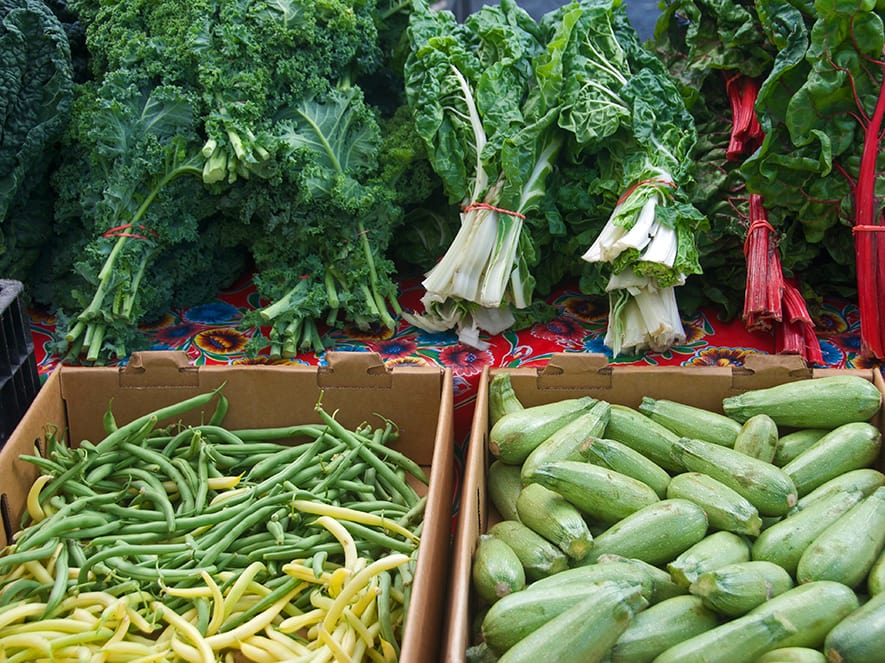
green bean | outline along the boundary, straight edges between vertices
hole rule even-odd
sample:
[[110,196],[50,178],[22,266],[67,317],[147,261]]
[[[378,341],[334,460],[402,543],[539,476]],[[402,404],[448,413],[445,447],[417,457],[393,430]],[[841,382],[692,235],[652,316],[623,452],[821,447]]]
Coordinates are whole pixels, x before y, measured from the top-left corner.
[[185,543],[147,545],[133,545],[124,543],[118,545],[105,548],[88,557],[85,564],[80,567],[78,575],[78,583],[84,583],[88,581],[88,574],[93,567],[100,562],[107,564],[112,560],[121,561],[127,556],[146,555],[165,555],[187,551],[190,547]]
[[54,615],[65,595],[67,589],[69,570],[68,559],[69,555],[67,546],[62,543],[55,561],[54,576],[54,581],[46,602],[46,606],[40,619],[48,619]]
[[328,556],[328,551],[324,550],[319,550],[312,556],[311,563],[311,567],[315,577],[320,578],[323,574]]
[[380,628],[379,635],[385,640],[392,645],[396,653],[396,658],[399,658],[399,645],[392,626],[390,607],[391,603],[391,591],[392,581],[390,571],[383,571],[378,576],[380,593],[377,601],[378,621]]
[[196,475],[197,473],[197,484],[194,496],[194,508],[197,513],[202,513],[205,509],[208,498],[208,488],[209,468],[208,447],[201,447],[198,453]]
[[31,600],[31,597],[37,596],[50,586],[30,578],[19,578],[0,588],[0,609],[5,608],[13,604],[18,596],[23,596],[25,600]]
[[105,564],[109,566],[112,571],[126,577],[130,577],[143,582],[165,582],[194,581],[203,570],[210,574],[216,573],[218,569],[213,565],[201,567],[185,568],[150,568],[128,562],[121,558],[116,557],[105,560]]
[[[118,493],[112,494],[99,494],[86,496],[74,501],[66,503],[51,517],[46,518],[22,531],[21,535],[16,542],[16,548],[21,548],[27,545],[40,545],[32,542],[35,540],[41,543],[62,534],[67,528],[66,524],[71,516],[78,514],[92,506],[112,502],[120,498]],[[46,530],[50,531],[46,534]]]
[[228,549],[233,540],[258,522],[262,522],[280,508],[277,504],[272,504],[262,508],[256,508],[247,515],[235,522],[233,527],[228,531],[222,539],[213,544],[200,555],[200,559],[205,563],[213,563],[218,554]]
[[223,393],[219,393],[216,408],[209,420],[207,425],[214,426],[220,426],[222,423],[229,409],[229,400]]
[[180,445],[189,435],[192,437],[198,435],[206,439],[214,439],[231,447],[235,448],[243,444],[243,441],[232,432],[222,427],[214,425],[200,425],[186,428],[170,440],[164,448],[162,454],[170,458]]
[[405,526],[416,521],[419,517],[423,515],[425,511],[427,502],[427,497],[426,495],[419,498],[419,499],[402,517],[397,520],[398,524]]
[[112,409],[112,398],[108,401],[108,406],[103,417],[103,426],[105,434],[109,434],[117,430],[118,426],[115,419]]
[[415,548],[415,544],[392,537],[370,527],[352,521],[342,520],[341,523],[356,539],[360,539],[365,543],[374,545],[383,549],[406,553],[411,553]]
[[[223,622],[219,629],[221,633],[227,632],[248,621],[294,590],[298,585],[303,583],[302,580],[288,576],[283,576],[284,580],[268,594],[249,606],[246,610],[231,616]],[[290,615],[297,614],[290,601],[290,605],[284,608],[284,612]]]
[[198,597],[193,601],[197,614],[196,627],[201,635],[205,636],[211,615],[211,607],[207,598],[205,597]]
[[188,512],[193,510],[194,502],[193,494],[185,478],[180,471],[168,458],[161,453],[126,442],[122,442],[121,447],[130,453],[136,458],[146,463],[155,464],[175,483],[178,489],[182,504],[182,510]]
[[17,551],[0,557],[0,569],[18,565],[30,561],[35,561],[45,559],[52,555],[58,543],[58,538],[54,538],[46,541],[38,548],[32,548],[25,550]]
[[407,504],[412,504],[416,498],[414,490],[398,477],[394,471],[369,448],[363,444],[354,433],[350,431],[318,405],[316,410],[323,420],[338,437],[350,445],[357,446],[363,459],[375,468],[378,475],[378,480],[386,480],[392,491],[401,495]]
[[246,475],[246,479],[250,481],[266,477],[272,472],[277,471],[280,466],[293,464],[306,458],[311,461],[323,445],[325,433],[315,439],[312,443],[288,447],[276,454],[260,461],[254,465]]
[[373,443],[367,444],[380,458],[394,464],[426,485],[430,482],[421,466],[406,455],[387,446]]
[[255,488],[258,493],[263,493],[273,486],[278,485],[285,481],[291,481],[297,485],[301,485],[294,478],[305,470],[305,466],[309,470],[312,463],[316,463],[318,454],[317,452],[323,443],[323,438],[321,437],[307,447],[303,453],[297,456],[295,460],[286,464],[274,474],[257,484]]
[[149,413],[136,418],[107,435],[96,447],[96,452],[100,453],[113,448],[122,441],[128,439],[129,435],[145,427],[152,421],[156,422],[185,413],[209,402],[220,392],[223,385],[215,389],[155,410]]
[[352,464],[354,460],[359,454],[359,449],[353,448],[346,453],[342,454],[333,459],[328,468],[323,468],[327,475],[312,489],[318,492],[324,490],[339,479],[340,475]]
[[391,515],[403,515],[407,513],[407,507],[401,504],[385,500],[358,500],[342,506],[359,511],[376,513],[384,517]]
[[301,424],[285,427],[242,429],[230,431],[236,436],[246,442],[278,440],[302,437],[310,437],[315,439],[325,432],[325,427],[318,424]]

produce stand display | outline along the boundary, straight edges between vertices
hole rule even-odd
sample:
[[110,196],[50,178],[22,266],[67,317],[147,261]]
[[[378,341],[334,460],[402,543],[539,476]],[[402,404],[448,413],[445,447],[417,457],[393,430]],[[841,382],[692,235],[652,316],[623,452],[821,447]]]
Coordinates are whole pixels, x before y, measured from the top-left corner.
[[[0,313],[9,366],[0,398],[0,619],[17,662],[44,647],[27,635],[46,617],[60,640],[105,638],[112,615],[117,658],[274,661],[323,649],[326,659],[346,660],[344,647],[383,661],[428,662],[441,650],[451,663],[490,653],[470,647],[488,592],[469,575],[496,514],[487,509],[492,376],[511,376],[519,406],[590,394],[636,408],[646,395],[719,410],[727,395],[833,374],[861,376],[881,391],[885,352],[885,259],[881,142],[885,118],[885,15],[877,3],[702,0],[487,0],[170,1],[0,0],[0,70],[0,279]],[[63,592],[113,579],[122,568],[150,585],[126,596],[146,613],[111,598],[94,627],[68,639],[55,614],[77,603]],[[264,546],[290,544],[309,513],[326,538],[294,559],[263,558]],[[295,436],[255,440],[290,422],[286,414],[325,424],[301,430],[319,462],[302,460]],[[341,496],[392,511],[370,521],[331,516]],[[150,410],[167,416],[192,397],[216,403],[160,428]],[[212,504],[244,495],[268,511],[241,509],[226,524]],[[264,632],[234,637],[267,606],[278,610]],[[281,453],[310,488],[267,472]],[[646,606],[635,593],[608,597],[620,616]],[[108,548],[108,518],[118,516],[131,540]],[[171,595],[172,609],[134,597]],[[567,623],[553,657],[569,655]],[[240,459],[253,449],[264,458],[252,467]],[[6,283],[24,284],[5,305]],[[778,612],[764,625],[790,629]],[[422,515],[421,536],[403,529]],[[326,597],[295,579],[325,584]],[[301,498],[316,488],[321,508]],[[869,429],[885,431],[880,411]],[[368,412],[387,424],[372,429]],[[128,619],[140,633],[128,641]]]

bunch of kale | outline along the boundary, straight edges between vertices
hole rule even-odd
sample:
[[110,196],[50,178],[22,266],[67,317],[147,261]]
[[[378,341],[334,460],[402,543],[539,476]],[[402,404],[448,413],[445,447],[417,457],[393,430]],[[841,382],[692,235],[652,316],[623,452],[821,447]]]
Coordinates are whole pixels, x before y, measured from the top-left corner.
[[[256,347],[269,342],[279,355],[321,345],[319,324],[392,325],[388,306],[396,293],[386,255],[392,231],[402,216],[402,202],[421,198],[430,187],[429,178],[402,174],[423,156],[410,132],[411,118],[395,111],[399,101],[383,89],[395,89],[397,43],[393,27],[401,18],[399,7],[352,0],[197,0],[193,2],[72,0],[68,5],[84,26],[92,79],[78,86],[55,185],[57,193],[52,279],[41,295],[60,308],[67,358],[93,362],[126,354],[139,344],[138,324],[174,307],[204,301],[253,265],[260,296],[269,304],[245,325],[269,324],[269,340],[256,333]],[[385,107],[366,99],[368,86]]]

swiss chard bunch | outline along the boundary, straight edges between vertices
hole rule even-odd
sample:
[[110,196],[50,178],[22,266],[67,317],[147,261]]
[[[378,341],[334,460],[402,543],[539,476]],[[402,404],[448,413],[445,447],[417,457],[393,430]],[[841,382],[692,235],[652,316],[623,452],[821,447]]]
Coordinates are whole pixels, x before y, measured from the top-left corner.
[[609,326],[605,341],[614,353],[649,348],[660,352],[685,339],[674,288],[683,284],[688,276],[701,273],[695,234],[708,226],[706,217],[693,205],[683,188],[690,182],[690,156],[697,139],[695,123],[664,64],[642,46],[619,1],[587,0],[566,5],[546,20],[569,28],[563,49],[564,91],[557,124],[570,135],[565,152],[573,163],[586,164],[598,174],[589,185],[601,199],[600,207],[610,211],[607,220],[581,258],[605,266],[610,304]]
[[532,302],[535,282],[531,269],[538,259],[530,233],[523,231],[526,221],[542,204],[548,178],[554,167],[563,137],[556,124],[563,75],[557,50],[549,49],[539,24],[511,0],[504,0],[499,6],[484,6],[458,24],[452,12],[432,10],[424,0],[415,0],[408,29],[410,51],[405,64],[405,81],[408,104],[415,116],[416,130],[426,145],[429,160],[451,203],[461,206],[459,230],[446,251],[424,278],[423,314],[407,316],[419,327],[432,331],[457,329],[461,341],[481,348],[480,332],[499,333],[514,323],[513,308],[524,309]]

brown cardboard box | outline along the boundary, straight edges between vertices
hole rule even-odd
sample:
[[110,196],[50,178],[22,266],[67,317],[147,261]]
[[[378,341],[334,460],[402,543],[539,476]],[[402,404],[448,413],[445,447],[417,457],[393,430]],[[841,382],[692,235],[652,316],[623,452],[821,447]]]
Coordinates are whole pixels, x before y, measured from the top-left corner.
[[[461,508],[455,538],[443,660],[447,663],[464,663],[477,603],[471,589],[471,562],[478,538],[498,517],[487,504],[485,474],[488,463],[488,387],[490,379],[498,372],[509,372],[516,395],[525,406],[586,395],[636,408],[644,396],[660,399],[670,399],[721,412],[722,398],[751,389],[762,388],[794,380],[816,378],[828,375],[852,373],[874,381],[885,394],[881,372],[869,370],[808,369],[798,356],[749,355],[743,367],[668,367],[608,365],[605,356],[583,353],[555,354],[545,368],[497,369],[486,370],[480,381],[467,455],[461,493]],[[880,412],[874,423],[885,432],[885,414]]]
[[[225,384],[224,391],[231,404],[224,424],[233,428],[255,426],[272,427],[319,420],[313,409],[321,392],[323,407],[350,428],[378,414],[397,423],[401,435],[395,446],[428,470],[427,504],[410,607],[401,650],[402,662],[425,663],[438,657],[449,561],[454,467],[452,420],[453,397],[451,371],[430,367],[386,368],[377,354],[335,351],[328,355],[328,368],[285,365],[189,366],[184,352],[153,351],[134,355],[125,368],[92,368],[63,366],[51,374],[32,405],[0,453],[0,492],[7,531],[0,534],[0,544],[8,542],[10,523],[18,524],[25,508],[27,492],[37,474],[35,466],[19,459],[20,454],[32,454],[48,423],[68,430],[68,439],[98,441],[103,437],[102,416],[112,398],[115,417],[121,422]],[[200,413],[193,411],[185,423],[199,423]]]

